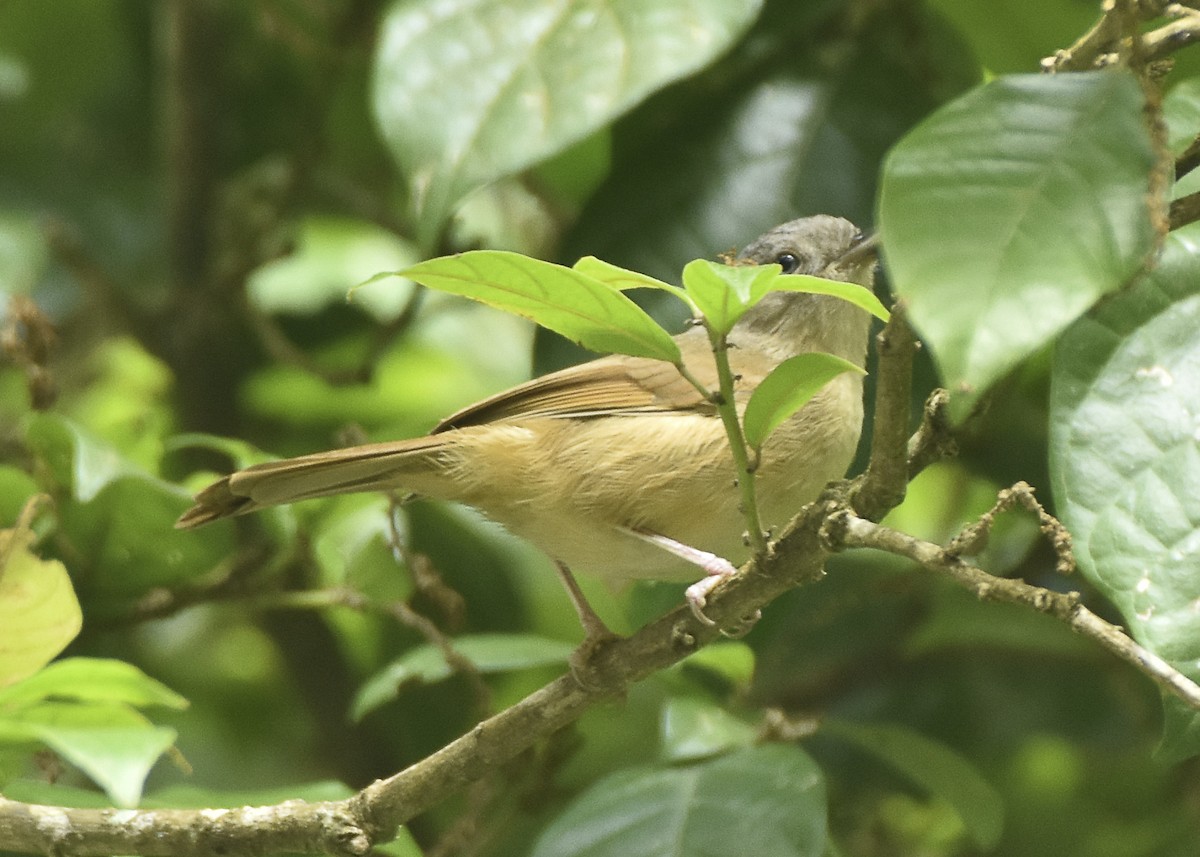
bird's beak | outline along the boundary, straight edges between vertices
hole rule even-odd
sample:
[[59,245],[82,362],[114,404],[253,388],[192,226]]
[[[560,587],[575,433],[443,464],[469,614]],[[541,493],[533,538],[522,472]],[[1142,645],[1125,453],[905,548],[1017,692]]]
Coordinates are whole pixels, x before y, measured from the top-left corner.
[[877,260],[880,243],[878,232],[867,235],[860,235],[842,255],[835,260],[834,265],[841,268],[849,266],[860,266]]

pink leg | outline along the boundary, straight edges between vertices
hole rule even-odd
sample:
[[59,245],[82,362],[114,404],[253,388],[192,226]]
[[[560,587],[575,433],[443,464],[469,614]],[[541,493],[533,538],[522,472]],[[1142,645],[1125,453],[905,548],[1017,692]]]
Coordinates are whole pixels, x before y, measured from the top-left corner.
[[654,532],[634,529],[626,529],[629,533],[661,548],[699,567],[705,572],[706,576],[687,588],[685,596],[690,608],[698,620],[707,625],[714,626],[715,622],[707,617],[703,612],[708,594],[723,580],[738,571],[729,561],[712,553],[699,549]]

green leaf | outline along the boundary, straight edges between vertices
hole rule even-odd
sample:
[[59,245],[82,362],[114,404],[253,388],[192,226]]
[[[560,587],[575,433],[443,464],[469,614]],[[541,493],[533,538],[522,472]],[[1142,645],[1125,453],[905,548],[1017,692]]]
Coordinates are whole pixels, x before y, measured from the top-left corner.
[[985,850],[991,849],[998,841],[1003,829],[1003,802],[1000,795],[976,770],[967,760],[945,746],[907,728],[894,725],[865,725],[827,719],[821,726],[822,731],[853,743],[884,761],[915,783],[953,806],[977,846]]
[[188,701],[161,683],[151,678],[131,664],[118,660],[81,657],[73,657],[53,663],[23,681],[0,690],[0,706],[8,706],[50,699],[123,703],[136,707],[163,706],[179,710],[187,707]]
[[[629,117],[622,155],[614,160],[613,174],[586,206],[563,251],[571,258],[586,252],[673,282],[684,262],[742,246],[762,232],[803,212],[835,211],[866,227],[873,217],[880,159],[899,137],[943,101],[978,82],[980,68],[959,34],[921,4],[905,8],[903,38],[896,38],[896,16],[866,16],[851,36],[843,27],[845,9],[840,3],[768,3],[744,44],[709,72],[676,86],[668,98],[656,99]],[[838,62],[828,62],[828,33],[845,33]]]
[[752,395],[746,407],[743,422],[746,442],[753,448],[760,448],[774,430],[812,399],[827,383],[845,372],[866,373],[860,366],[834,355],[818,352],[796,355],[782,362],[766,376]]
[[685,266],[682,277],[687,294],[710,328],[721,334],[727,334],[746,311],[757,303],[769,290],[780,275],[781,267],[775,264],[730,266],[696,258]]
[[[1200,631],[1195,620],[1200,578],[1195,572],[1200,557],[1200,428],[1195,408],[1200,396],[1200,229],[1193,225],[1169,238],[1158,267],[1133,287],[1096,308],[1062,337],[1053,367],[1050,424],[1050,464],[1057,509],[1074,537],[1075,554],[1082,572],[1119,608],[1133,636],[1194,679],[1200,679]],[[1200,728],[1186,728],[1176,717],[1167,753],[1189,755],[1200,751]],[[1200,727],[1200,715],[1190,712],[1191,721]]]
[[651,5],[638,0],[456,0],[447,4],[394,2],[381,22],[374,66],[372,106],[386,143],[409,180],[423,246],[430,246],[458,201],[478,187],[531,166],[591,134],[654,91],[707,65],[745,31],[759,11],[761,0],[659,0]]
[[808,275],[789,274],[780,276],[771,283],[770,290],[784,290],[835,296],[863,309],[886,323],[890,318],[890,314],[875,294],[860,285]]
[[298,782],[276,787],[240,789],[222,789],[186,784],[173,785],[147,794],[141,805],[145,808],[174,808],[268,806],[291,800],[302,800],[311,802],[344,800],[353,796],[354,791],[342,782],[334,780],[320,780],[308,782]]
[[[565,663],[573,650],[572,644],[533,635],[505,634],[478,634],[454,638],[451,643],[455,651],[482,673],[487,674],[548,666]],[[351,719],[359,720],[373,710],[397,697],[401,689],[409,683],[434,683],[448,678],[453,672],[440,649],[430,644],[424,644],[411,650],[368,679],[356,694],[351,706]]]
[[129,807],[138,803],[145,778],[159,757],[173,745],[176,735],[174,729],[154,726],[141,715],[124,705],[109,703],[76,704],[71,703],[45,702],[0,715],[0,732],[17,727],[27,729],[29,733],[93,779],[117,805]]
[[527,318],[591,350],[603,353],[619,353],[677,362],[681,359],[678,347],[667,333],[629,298],[605,285],[568,268],[507,251],[471,251],[466,253],[429,260],[397,273],[431,288],[467,297]]
[[596,782],[547,827],[533,849],[533,857],[657,857],[661,855],[771,855],[775,857],[822,857],[826,844],[826,797],[823,777],[815,762],[797,746],[768,745],[740,751],[708,762],[678,768],[626,770]]
[[665,291],[674,295],[691,306],[691,300],[685,290],[644,274],[614,265],[592,256],[583,256],[573,265],[572,269],[595,280],[621,291],[643,288]]
[[[347,290],[383,270],[394,270],[411,264],[419,258],[415,248],[398,238],[394,232],[370,223],[334,217],[309,217],[301,223],[296,251],[254,270],[247,282],[248,294],[252,302],[263,312],[313,315],[329,306],[347,302]],[[352,303],[363,306],[378,321],[389,321],[397,317],[405,305],[411,288],[392,282],[354,289]]]
[[0,689],[34,674],[61,651],[78,633],[82,625],[81,609],[65,566],[57,560],[43,560],[29,550],[35,539],[33,531],[25,527],[0,530],[0,630]]
[[118,452],[71,421],[55,414],[43,413],[30,418],[26,434],[29,445],[58,481],[71,489],[58,508],[62,531],[71,545],[86,547],[72,565],[80,589],[139,594],[152,587],[175,585],[209,571],[233,551],[233,527],[219,524],[199,532],[175,530],[174,521],[192,502],[186,490],[144,472]]
[[1163,117],[1167,125],[1168,133],[1168,147],[1175,156],[1181,155],[1194,140],[1196,136],[1196,130],[1200,125],[1200,78],[1188,78],[1173,86],[1163,100]]
[[954,415],[962,418],[986,388],[1026,357],[1046,345],[1100,297],[1126,284],[1141,268],[1155,241],[1148,200],[1149,176],[1156,157],[1144,120],[1142,90],[1130,73],[1112,70],[1080,74],[1015,76],[999,79],[970,93],[932,115],[898,143],[885,164],[879,208],[886,263],[897,293],[908,303],[912,322],[928,344],[953,398]]
[[756,656],[754,650],[743,642],[735,641],[719,641],[705,646],[691,655],[682,664],[687,669],[697,668],[710,672],[721,677],[739,689],[747,689],[754,675]]
[[734,749],[752,746],[757,736],[756,728],[731,714],[723,708],[706,700],[683,696],[668,699],[663,709],[662,722],[662,753],[665,760],[673,762],[692,761],[713,756]]
[[30,213],[0,208],[0,293],[12,295],[28,293],[44,271],[49,257],[45,230],[39,225],[37,215]]
[[53,413],[39,413],[31,416],[27,424],[27,440],[48,466],[58,482],[68,487],[74,500],[85,503],[95,498],[100,491],[119,476],[141,471],[117,451],[72,421]]

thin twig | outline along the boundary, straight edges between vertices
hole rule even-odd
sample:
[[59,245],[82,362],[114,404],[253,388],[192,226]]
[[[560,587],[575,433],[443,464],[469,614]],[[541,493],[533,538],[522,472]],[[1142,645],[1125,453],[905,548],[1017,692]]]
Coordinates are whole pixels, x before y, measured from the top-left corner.
[[714,332],[710,327],[709,335],[717,370],[719,389],[719,396],[716,403],[718,413],[724,425],[737,472],[737,484],[740,494],[740,507],[747,524],[747,533],[749,544],[755,555],[760,555],[768,548],[758,509],[753,466],[737,410],[734,395],[734,379],[728,356],[728,343],[724,335]]
[[1191,707],[1200,711],[1200,686],[1169,665],[1161,658],[1140,646],[1119,628],[1105,621],[1080,604],[1078,593],[1058,593],[1014,579],[995,577],[937,545],[860,518],[847,511],[831,516],[824,533],[831,545],[846,548],[873,548],[909,558],[925,568],[947,576],[983,600],[1021,604],[1061,620],[1073,630],[1092,639],[1146,675],[1163,689],[1177,697]]
[[916,431],[909,440],[907,453],[908,463],[908,476],[910,480],[933,462],[956,456],[959,450],[950,427],[949,408],[949,395],[946,390],[940,388],[933,390],[927,399],[923,410],[922,419]]
[[[1136,26],[1139,21],[1148,21],[1162,16],[1172,4],[1165,0],[1104,0],[1100,19],[1071,46],[1041,60],[1042,70],[1053,73],[1084,70],[1103,67],[1128,60],[1131,54],[1138,52],[1139,48],[1135,43],[1141,36]],[[1147,60],[1147,53],[1142,53],[1140,59]]]
[[1169,209],[1170,230],[1175,230],[1194,222],[1200,219],[1200,192],[1196,192],[1171,201]]
[[1010,488],[1000,491],[993,507],[976,521],[964,527],[945,547],[946,554],[953,556],[977,556],[985,548],[998,515],[1013,508],[1022,508],[1038,517],[1040,531],[1052,548],[1056,556],[1056,572],[1065,575],[1073,573],[1076,566],[1073,551],[1072,537],[1060,521],[1048,513],[1036,498],[1033,487],[1024,482],[1018,482]]

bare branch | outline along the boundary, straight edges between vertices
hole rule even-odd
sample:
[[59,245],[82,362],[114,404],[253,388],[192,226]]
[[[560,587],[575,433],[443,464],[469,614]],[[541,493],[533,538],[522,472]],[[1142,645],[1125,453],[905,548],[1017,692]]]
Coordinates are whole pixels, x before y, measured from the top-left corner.
[[1183,8],[1180,4],[1172,4],[1164,0],[1104,0],[1100,19],[1071,46],[1043,59],[1041,65],[1043,70],[1052,73],[1100,68],[1120,63],[1128,64],[1136,53],[1139,64],[1151,60],[1142,41],[1150,36],[1143,36],[1137,28],[1138,22],[1151,20],[1169,14],[1168,9]]
[[1200,191],[1179,198],[1172,201],[1169,208],[1170,229],[1175,230],[1194,222],[1200,219]]
[[824,533],[831,545],[843,548],[873,548],[909,558],[925,568],[946,576],[975,593],[979,599],[1021,604],[1065,622],[1071,629],[1092,639],[1146,675],[1163,689],[1195,709],[1200,711],[1200,686],[1130,638],[1122,629],[1105,621],[1080,604],[1078,593],[1058,593],[1014,579],[997,578],[963,560],[951,551],[855,516],[847,511],[831,517]]
[[889,322],[876,338],[876,349],[879,358],[870,462],[855,494],[855,506],[865,518],[877,520],[903,501],[909,477],[907,449],[910,421],[913,359],[918,346],[915,336],[907,322],[903,304],[897,303],[892,309]]

